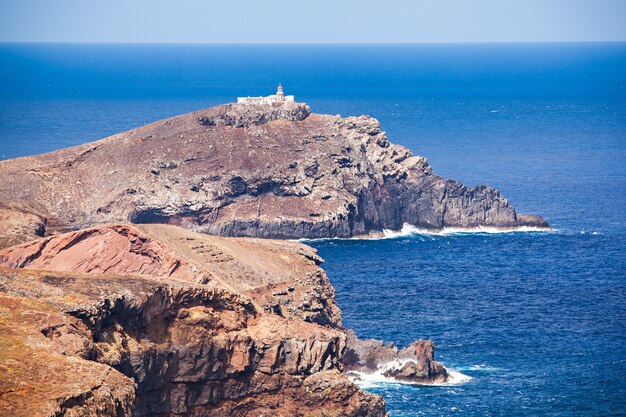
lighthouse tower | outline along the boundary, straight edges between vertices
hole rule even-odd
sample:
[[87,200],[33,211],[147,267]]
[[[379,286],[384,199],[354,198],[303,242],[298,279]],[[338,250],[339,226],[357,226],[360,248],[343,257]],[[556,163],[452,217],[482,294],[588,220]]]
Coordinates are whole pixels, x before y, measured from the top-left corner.
[[276,94],[276,101],[282,102],[285,101],[285,96],[283,90],[282,84],[280,83],[279,83]]
[[283,89],[282,83],[279,83],[276,94],[274,95],[254,97],[238,97],[236,102],[241,104],[262,105],[281,105],[286,102],[294,102],[295,100],[294,95],[285,95]]

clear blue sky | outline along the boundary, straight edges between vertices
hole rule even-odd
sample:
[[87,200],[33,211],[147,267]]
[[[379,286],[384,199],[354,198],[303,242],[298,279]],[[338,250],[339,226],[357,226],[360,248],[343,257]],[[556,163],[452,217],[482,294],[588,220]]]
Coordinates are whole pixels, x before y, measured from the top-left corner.
[[0,42],[189,42],[212,43],[311,43],[400,42],[526,42],[549,41],[626,41],[626,0],[220,0],[0,0]]

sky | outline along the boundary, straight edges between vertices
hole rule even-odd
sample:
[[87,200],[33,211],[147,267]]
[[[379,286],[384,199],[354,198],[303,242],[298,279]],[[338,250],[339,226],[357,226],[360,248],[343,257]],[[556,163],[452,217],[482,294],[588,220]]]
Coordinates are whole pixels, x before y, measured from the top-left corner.
[[450,42],[549,42],[572,41],[626,41],[626,0],[220,0],[0,0],[0,42],[86,42],[139,43],[427,43]]

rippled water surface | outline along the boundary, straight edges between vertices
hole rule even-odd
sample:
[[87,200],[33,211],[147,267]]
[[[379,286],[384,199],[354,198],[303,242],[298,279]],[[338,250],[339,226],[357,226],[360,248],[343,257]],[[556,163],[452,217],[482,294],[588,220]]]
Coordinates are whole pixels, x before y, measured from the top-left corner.
[[6,158],[38,153],[93,140],[158,119],[234,99],[238,95],[270,94],[280,80],[288,93],[312,106],[313,111],[347,115],[370,114],[380,119],[391,140],[427,157],[437,173],[474,185],[484,182],[498,188],[522,212],[543,214],[557,230],[550,233],[414,235],[375,241],[311,241],[320,251],[344,315],[344,325],[354,328],[361,337],[374,337],[403,346],[418,338],[433,338],[437,356],[448,367],[473,378],[465,384],[431,387],[371,382],[366,388],[385,396],[391,417],[455,415],[485,416],[625,415],[626,403],[626,44],[552,44],[538,45],[302,46],[26,45],[0,45],[0,157]]
[[314,243],[327,262],[325,267],[337,291],[338,302],[343,309],[346,325],[354,327],[361,336],[393,341],[403,346],[418,338],[434,338],[437,356],[448,367],[474,378],[461,386],[430,387],[375,383],[367,388],[386,397],[393,415],[441,415],[453,412],[476,415],[607,415],[624,411],[625,327],[626,320],[624,268],[624,238],[611,233],[597,234],[564,231],[555,233],[518,233],[491,235],[416,236],[379,241],[330,241]]

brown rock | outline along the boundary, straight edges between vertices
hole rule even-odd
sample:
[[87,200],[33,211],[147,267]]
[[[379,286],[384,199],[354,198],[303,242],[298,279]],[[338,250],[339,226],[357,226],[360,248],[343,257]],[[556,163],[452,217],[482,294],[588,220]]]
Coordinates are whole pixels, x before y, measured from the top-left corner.
[[403,382],[424,383],[439,383],[448,381],[448,373],[444,366],[434,359],[434,343],[430,340],[417,340],[410,346],[400,351],[391,343],[386,345],[381,341],[373,339],[363,340],[358,339],[353,331],[347,330],[346,334],[347,338],[347,348],[343,360],[345,370],[349,373],[360,372],[364,373],[383,372],[384,376],[391,377]]
[[491,226],[509,228],[526,225],[548,227],[540,216],[520,216],[501,194],[489,186],[468,187],[435,175],[424,157],[414,156],[405,148],[390,143],[377,120],[366,116],[344,118],[310,113],[308,106],[300,103],[286,103],[280,106],[223,105],[163,120],[91,143],[46,154],[0,162],[0,201],[37,201],[53,217],[77,229],[110,222],[169,223],[214,235],[292,238],[347,237],[401,229],[404,223],[424,228]]
[[448,373],[442,364],[434,360],[434,343],[430,340],[418,340],[408,347],[404,349],[399,353],[399,357],[405,359],[410,359],[399,369],[392,369],[388,370],[383,374],[387,377],[392,377],[400,381],[423,383],[435,383],[446,382],[448,378]]
[[[48,339],[45,333],[63,326],[81,326],[76,321],[60,312],[49,304],[31,296],[25,297],[2,291],[0,295],[0,416],[108,416],[129,417],[133,415],[136,384],[132,379],[106,365],[84,359],[68,351],[67,347],[56,338]],[[0,286],[6,289],[7,280],[21,279],[20,273],[2,271],[0,278]]]
[[[9,415],[100,416],[206,415],[225,416],[258,416],[268,412],[278,416],[332,415],[353,416],[385,416],[383,399],[358,389],[341,371],[346,344],[332,290],[314,250],[299,243],[205,236],[168,225],[135,226],[112,224],[32,241],[0,251],[0,377],[0,411]],[[323,306],[313,315],[303,307],[292,307],[303,295],[318,292],[314,302]],[[283,309],[280,314],[263,308],[268,298],[275,297]]]
[[21,243],[44,236],[46,229],[47,219],[45,209],[29,203],[8,202],[8,200],[0,201],[0,248],[6,247]]

